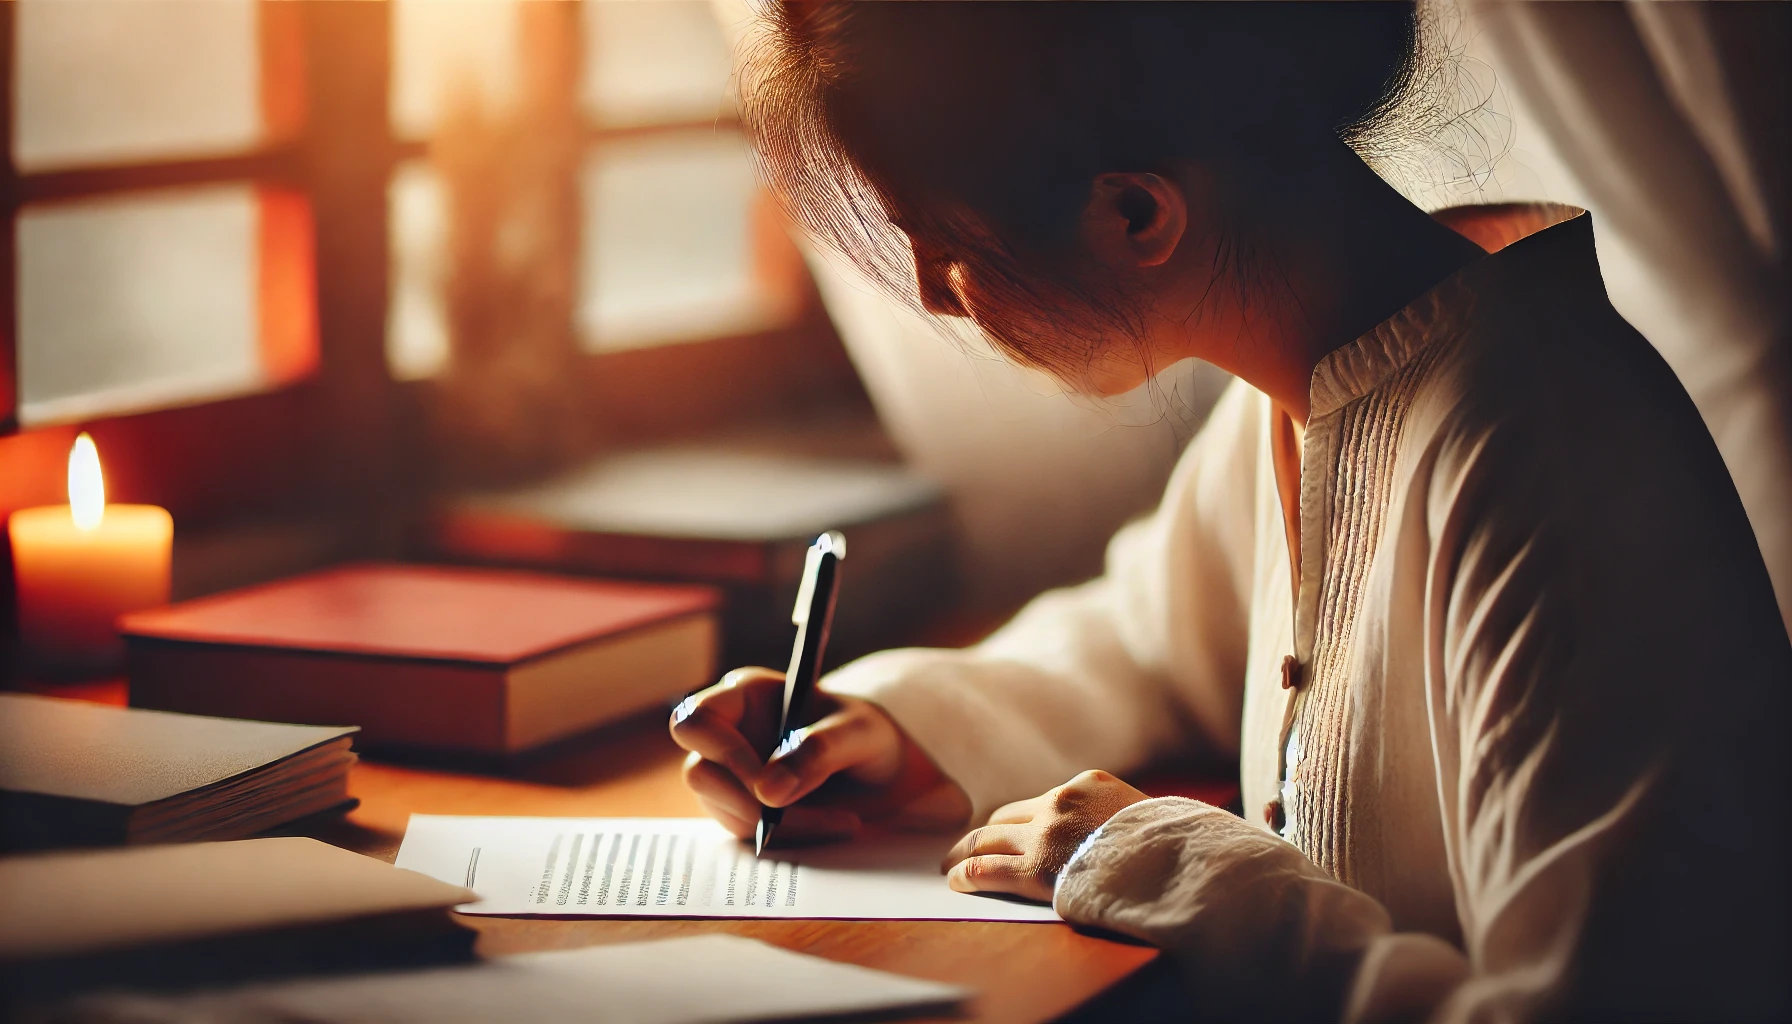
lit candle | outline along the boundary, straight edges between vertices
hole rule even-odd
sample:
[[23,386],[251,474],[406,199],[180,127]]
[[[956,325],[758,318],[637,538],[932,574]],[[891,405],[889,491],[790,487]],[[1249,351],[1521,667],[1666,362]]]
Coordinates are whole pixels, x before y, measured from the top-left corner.
[[122,613],[167,604],[170,591],[172,520],[168,512],[157,506],[106,504],[103,477],[92,437],[82,433],[71,450],[68,469],[69,504],[23,509],[11,515],[8,526],[13,557],[21,644],[27,672],[52,678],[91,677],[121,670],[124,652],[115,621]]

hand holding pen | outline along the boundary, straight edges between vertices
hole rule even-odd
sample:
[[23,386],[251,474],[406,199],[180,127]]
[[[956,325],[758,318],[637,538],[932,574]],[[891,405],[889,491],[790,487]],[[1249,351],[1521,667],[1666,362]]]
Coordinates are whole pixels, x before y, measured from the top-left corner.
[[[948,781],[888,715],[875,705],[810,684],[803,705],[784,721],[790,672],[745,667],[728,673],[719,683],[686,699],[673,711],[671,737],[689,753],[684,766],[684,779],[706,811],[737,837],[753,839],[765,808],[783,809],[775,828],[778,844],[848,838],[865,822],[894,817],[911,826],[961,827],[970,812],[968,798]],[[792,666],[803,655],[803,638],[799,635]],[[817,651],[813,663],[818,670],[821,658]],[[809,602],[813,592],[798,595]]]
[[[809,548],[791,620],[797,628],[791,659],[787,671],[775,747],[766,753],[768,762],[778,755],[794,754],[804,738],[799,733],[813,690],[818,682],[835,612],[845,541],[841,533],[830,531],[819,536]],[[764,853],[784,815],[782,805],[768,803],[761,811],[754,838],[755,854]]]

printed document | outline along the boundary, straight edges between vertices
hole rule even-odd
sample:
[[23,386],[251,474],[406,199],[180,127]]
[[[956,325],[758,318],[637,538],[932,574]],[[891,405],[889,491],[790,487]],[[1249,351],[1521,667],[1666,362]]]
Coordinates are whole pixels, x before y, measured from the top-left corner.
[[473,914],[509,915],[1057,921],[1051,907],[997,897],[963,894],[949,889],[938,867],[954,840],[943,836],[889,835],[844,844],[769,851],[762,859],[710,819],[473,817],[412,815],[395,864],[475,891],[480,900],[456,909]]

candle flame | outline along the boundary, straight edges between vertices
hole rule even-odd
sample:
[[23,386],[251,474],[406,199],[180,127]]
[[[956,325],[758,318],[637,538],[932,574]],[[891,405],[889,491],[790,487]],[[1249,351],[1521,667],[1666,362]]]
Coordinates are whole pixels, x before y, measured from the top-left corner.
[[103,519],[106,505],[104,482],[96,447],[90,435],[84,431],[77,438],[71,450],[68,465],[68,492],[72,516],[77,527],[82,530],[91,530],[97,527]]

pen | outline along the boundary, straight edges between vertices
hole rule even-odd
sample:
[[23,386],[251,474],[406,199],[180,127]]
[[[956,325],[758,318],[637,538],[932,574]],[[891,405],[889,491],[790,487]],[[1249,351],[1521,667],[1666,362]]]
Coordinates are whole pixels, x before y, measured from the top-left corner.
[[[807,550],[804,568],[792,614],[792,622],[798,627],[791,658],[786,674],[782,710],[771,756],[782,753],[797,729],[809,697],[817,681],[834,613],[839,579],[839,564],[845,554],[845,538],[837,530],[820,534]],[[764,807],[755,834],[755,856],[762,855],[783,815],[783,808]]]

